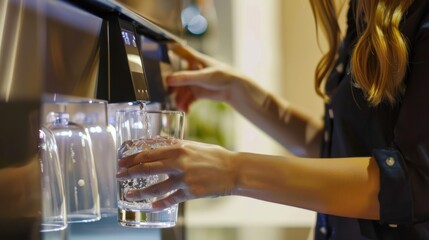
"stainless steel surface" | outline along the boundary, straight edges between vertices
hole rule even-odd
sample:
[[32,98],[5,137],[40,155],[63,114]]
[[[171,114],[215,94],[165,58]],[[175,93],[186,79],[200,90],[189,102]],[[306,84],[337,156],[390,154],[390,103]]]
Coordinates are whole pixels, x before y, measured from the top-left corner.
[[181,20],[181,11],[184,5],[188,0],[147,0],[143,1],[139,0],[118,0],[117,2],[123,3],[123,5],[128,7],[136,13],[146,18],[152,22],[165,29],[175,34],[180,36],[183,32],[183,28]]
[[99,53],[98,41],[102,22],[102,19],[62,1],[47,0],[47,5],[47,34],[46,39],[47,43],[46,56],[46,82],[44,92],[49,93],[65,94],[80,97],[94,98],[95,94],[98,75]]
[[36,0],[2,0],[0,4],[0,113],[1,117],[0,128],[0,191],[1,195],[0,202],[0,239],[40,239],[39,229],[41,208],[40,163],[38,157],[38,139],[40,100],[42,85],[44,76],[43,59],[45,46],[44,37],[45,25],[44,2]]
[[[101,95],[103,99],[108,100],[112,93],[108,85],[113,80],[111,71],[124,62],[113,53],[121,47],[117,40],[115,43],[112,39],[106,40],[106,34],[109,35],[112,23],[103,25],[103,23],[110,22],[117,16],[127,20],[135,27],[138,34],[147,34],[161,42],[180,41],[178,38],[122,5],[116,1],[107,0],[85,1],[81,0],[77,1],[72,0],[66,1],[45,0],[47,6],[46,47],[46,82],[44,92],[91,98],[98,97],[97,88],[105,83],[109,91],[108,96]],[[103,31],[103,26],[108,26],[108,29]],[[128,80],[123,79],[124,86]],[[107,46],[108,52],[104,52]],[[124,72],[124,76],[129,73]],[[130,95],[130,100],[134,100]]]
[[[91,12],[96,15],[104,15],[107,13],[115,13],[124,16],[129,19],[130,22],[134,22],[137,26],[141,27],[145,33],[163,41],[173,41],[182,42],[183,40],[177,36],[182,32],[177,28],[180,23],[180,14],[182,3],[184,1],[188,1],[190,0],[146,0],[141,2],[148,2],[148,4],[143,3],[143,4],[147,10],[140,12],[139,9],[134,8],[134,4],[129,4],[127,0],[118,0],[120,1],[112,0],[65,0],[65,1],[73,4],[80,8],[89,10]],[[165,17],[170,15],[174,15],[174,20],[178,23],[173,23],[176,27],[170,28],[165,21]],[[154,17],[153,12],[157,10],[158,16],[161,11],[164,11],[163,17]],[[149,8],[149,4],[153,5]],[[168,12],[168,15],[164,14]]]
[[3,0],[0,3],[0,78],[1,83],[0,94],[1,101],[9,101],[38,99],[40,95],[43,66],[42,57],[44,53],[43,33],[44,29],[43,2],[36,0]]

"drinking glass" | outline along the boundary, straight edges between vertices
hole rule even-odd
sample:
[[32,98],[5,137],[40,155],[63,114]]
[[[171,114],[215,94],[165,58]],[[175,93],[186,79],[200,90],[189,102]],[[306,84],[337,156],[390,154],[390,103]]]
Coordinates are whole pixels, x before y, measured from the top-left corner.
[[134,102],[114,103],[109,103],[108,106],[107,110],[108,124],[113,125],[111,126],[116,126],[117,115],[115,114],[119,111],[123,112],[126,111],[134,111],[143,109],[143,108],[147,106],[143,103],[139,101],[132,101]]
[[86,129],[79,125],[69,121],[69,114],[64,112],[52,112],[48,115],[49,123],[48,128],[53,132],[58,149],[59,157],[63,175],[67,205],[67,217],[68,223],[90,222],[99,220],[101,218],[100,211],[98,188],[96,170],[92,150],[92,146],[90,137]]
[[[117,112],[117,141],[120,146],[118,150],[118,159],[141,152],[171,145],[183,139],[185,113],[178,111],[158,111],[137,110],[133,111],[121,111]],[[153,228],[163,228],[175,226],[177,220],[178,204],[160,211],[154,211],[151,204],[159,198],[151,198],[138,201],[130,201],[125,198],[126,193],[130,190],[142,189],[167,179],[167,175],[162,174],[148,176],[144,178],[138,178],[118,181],[118,221],[120,225],[130,227]]]
[[88,132],[91,139],[92,149],[97,177],[101,216],[106,217],[117,214],[117,202],[116,181],[115,177],[116,171],[116,131],[113,125],[109,124],[108,119],[108,102],[104,100],[81,98],[67,96],[49,95],[45,95],[44,100],[43,111],[46,116],[51,112],[68,112],[70,121],[84,127]]
[[67,225],[66,205],[61,171],[56,142],[52,132],[43,126],[39,131],[39,149],[41,169],[42,202],[42,222],[40,231],[43,232],[59,231],[65,229]]
[[111,216],[117,213],[117,206],[116,195],[117,197],[115,176],[116,174],[116,131],[114,127],[105,123],[100,123],[96,121],[98,113],[95,112],[91,113],[86,113],[84,119],[81,124],[87,129],[92,141],[92,147],[97,175],[98,188],[100,199],[100,209],[102,217],[106,217]]
[[80,125],[86,129],[91,139],[93,156],[97,175],[98,189],[100,200],[100,211],[102,217],[106,217],[111,216],[117,213],[117,206],[116,195],[117,197],[115,176],[116,172],[116,152],[115,148],[116,144],[116,131],[114,127],[108,123],[108,101],[93,99],[89,101],[84,100],[78,101],[69,101],[65,103],[64,108],[70,115],[71,121]]

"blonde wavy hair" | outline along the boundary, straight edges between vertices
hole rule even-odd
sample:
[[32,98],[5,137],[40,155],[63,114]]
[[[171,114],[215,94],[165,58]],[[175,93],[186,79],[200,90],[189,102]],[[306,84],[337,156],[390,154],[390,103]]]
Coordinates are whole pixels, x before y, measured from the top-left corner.
[[[364,92],[370,105],[376,106],[383,102],[387,102],[393,105],[397,102],[404,90],[403,80],[407,72],[408,58],[408,52],[406,40],[399,30],[400,23],[405,13],[413,1],[411,0],[357,0],[356,23],[365,23],[357,25],[358,35],[358,39],[352,53],[351,62],[351,73],[356,85],[360,87]],[[330,48],[322,58],[316,68],[315,75],[315,86],[317,94],[321,96],[327,101],[330,100],[321,88],[333,66],[337,57],[337,53],[341,39],[340,27],[338,23],[338,16],[344,4],[344,0],[310,0],[316,23],[317,29],[321,29],[324,33]]]

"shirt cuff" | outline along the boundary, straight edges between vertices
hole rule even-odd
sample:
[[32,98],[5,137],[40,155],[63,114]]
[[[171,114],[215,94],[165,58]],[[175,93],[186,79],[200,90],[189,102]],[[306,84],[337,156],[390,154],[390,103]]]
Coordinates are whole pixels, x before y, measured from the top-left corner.
[[413,216],[413,206],[411,185],[408,176],[404,160],[398,150],[394,149],[377,149],[373,151],[373,156],[378,164],[380,171],[380,191],[378,196],[380,208],[380,222],[383,224],[408,224],[412,222]]

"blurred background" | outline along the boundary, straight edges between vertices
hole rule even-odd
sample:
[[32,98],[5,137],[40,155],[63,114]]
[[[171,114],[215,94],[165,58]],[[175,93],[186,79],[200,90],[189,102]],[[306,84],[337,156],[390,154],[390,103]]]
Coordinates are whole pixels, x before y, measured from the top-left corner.
[[[122,2],[164,28],[184,39],[191,47],[238,68],[264,88],[303,108],[315,117],[322,117],[323,102],[315,95],[313,87],[313,76],[315,67],[322,53],[317,42],[315,27],[310,5],[308,1],[257,0],[185,0],[181,1],[161,0],[140,1],[136,0],[123,0]],[[306,239],[310,237],[316,214],[310,211],[241,197],[224,197],[226,198],[193,200],[186,203],[184,215],[187,239],[248,239]],[[233,150],[278,155],[291,154],[225,104],[205,100],[193,105],[188,115],[187,138],[205,142],[219,144]],[[161,7],[165,11],[157,11]]]

